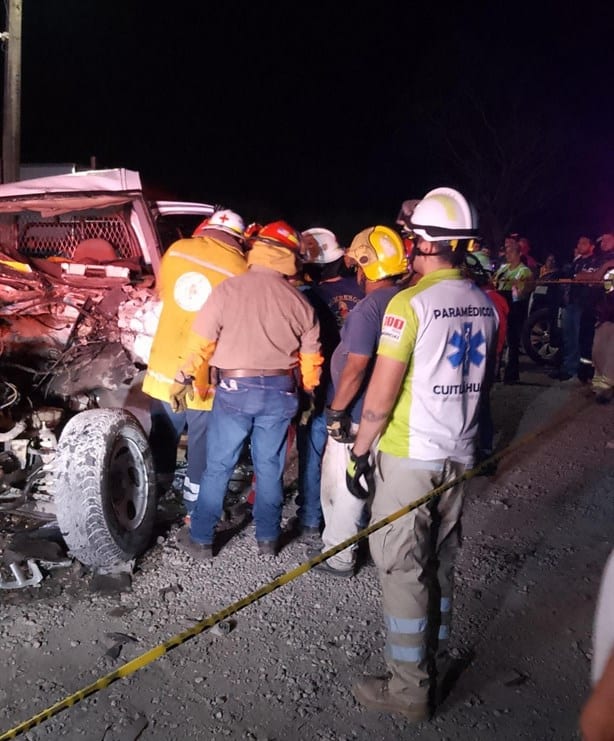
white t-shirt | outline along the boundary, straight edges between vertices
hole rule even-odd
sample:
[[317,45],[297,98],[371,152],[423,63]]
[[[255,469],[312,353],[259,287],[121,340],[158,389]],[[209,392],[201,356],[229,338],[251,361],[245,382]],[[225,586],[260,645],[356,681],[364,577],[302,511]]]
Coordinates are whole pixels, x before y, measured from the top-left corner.
[[414,286],[397,293],[388,304],[383,322],[378,354],[408,364],[401,390],[380,441],[379,450],[394,456],[430,460],[450,458],[469,465],[473,460],[478,408],[488,361],[495,357],[498,316],[487,295],[471,281],[464,279],[458,269],[449,268],[435,271],[426,275]]
[[592,681],[595,685],[600,679],[607,663],[614,648],[614,551],[612,551],[603,573],[594,621],[592,673]]

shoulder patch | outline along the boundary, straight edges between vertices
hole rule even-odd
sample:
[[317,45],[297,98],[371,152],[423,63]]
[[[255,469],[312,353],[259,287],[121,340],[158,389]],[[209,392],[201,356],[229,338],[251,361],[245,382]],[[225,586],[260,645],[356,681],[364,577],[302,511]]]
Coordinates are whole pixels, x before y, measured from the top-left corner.
[[173,297],[177,305],[184,311],[192,313],[200,310],[210,295],[212,290],[211,282],[202,273],[191,271],[183,274],[177,279],[174,286]]
[[386,314],[384,317],[382,327],[382,336],[394,342],[398,342],[400,339],[406,324],[406,319],[400,316],[392,314]]

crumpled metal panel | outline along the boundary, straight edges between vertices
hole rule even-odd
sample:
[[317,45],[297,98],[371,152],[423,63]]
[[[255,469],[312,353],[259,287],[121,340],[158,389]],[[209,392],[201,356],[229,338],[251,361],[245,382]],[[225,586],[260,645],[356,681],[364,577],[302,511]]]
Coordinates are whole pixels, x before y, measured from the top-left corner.
[[65,396],[101,388],[116,389],[138,373],[140,367],[146,365],[157,322],[157,300],[152,286],[136,286],[109,281],[107,286],[81,288],[46,279],[35,274],[29,274],[9,285],[0,281],[0,345],[2,350],[0,362],[3,368],[19,365],[31,368],[35,374],[34,381],[43,378],[48,391]]
[[118,326],[121,332],[121,343],[136,360],[144,365],[148,363],[154,335],[157,328],[162,307],[162,302],[155,295],[152,290],[143,289],[135,291],[132,298],[122,303],[118,308]]
[[93,343],[75,346],[64,358],[61,366],[55,369],[48,385],[49,392],[63,396],[72,396],[89,392],[101,387],[112,391],[129,384],[138,371],[128,354],[119,342],[110,343]]

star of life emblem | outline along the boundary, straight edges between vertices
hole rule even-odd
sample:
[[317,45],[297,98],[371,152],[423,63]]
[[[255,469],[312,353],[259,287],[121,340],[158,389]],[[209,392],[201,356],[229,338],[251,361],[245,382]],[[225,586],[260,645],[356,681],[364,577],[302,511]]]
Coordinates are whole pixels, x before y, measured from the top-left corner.
[[446,357],[455,369],[462,365],[462,376],[468,375],[471,364],[478,366],[484,361],[485,354],[479,349],[481,345],[485,344],[485,338],[481,330],[473,334],[473,322],[465,322],[462,326],[462,332],[455,331],[448,344],[452,345],[456,350]]

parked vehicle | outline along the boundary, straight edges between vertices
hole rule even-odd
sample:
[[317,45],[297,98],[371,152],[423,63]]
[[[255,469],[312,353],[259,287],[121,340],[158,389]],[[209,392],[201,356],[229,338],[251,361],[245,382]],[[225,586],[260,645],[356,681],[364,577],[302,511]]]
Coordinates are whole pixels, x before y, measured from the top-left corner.
[[[524,325],[521,337],[522,346],[528,357],[539,365],[559,366],[562,361],[562,313],[560,297],[560,285],[550,285],[537,285],[530,297],[527,318]],[[560,275],[556,272],[549,275],[549,280],[556,280]]]
[[140,387],[157,321],[156,278],[163,250],[180,235],[178,223],[187,231],[215,210],[213,204],[148,203],[144,198],[138,173],[119,169],[83,172],[0,185],[0,510],[13,510],[43,518],[56,518],[71,553],[89,567],[108,567],[139,555],[150,542],[156,507],[156,488],[152,460],[147,442],[148,402]]

